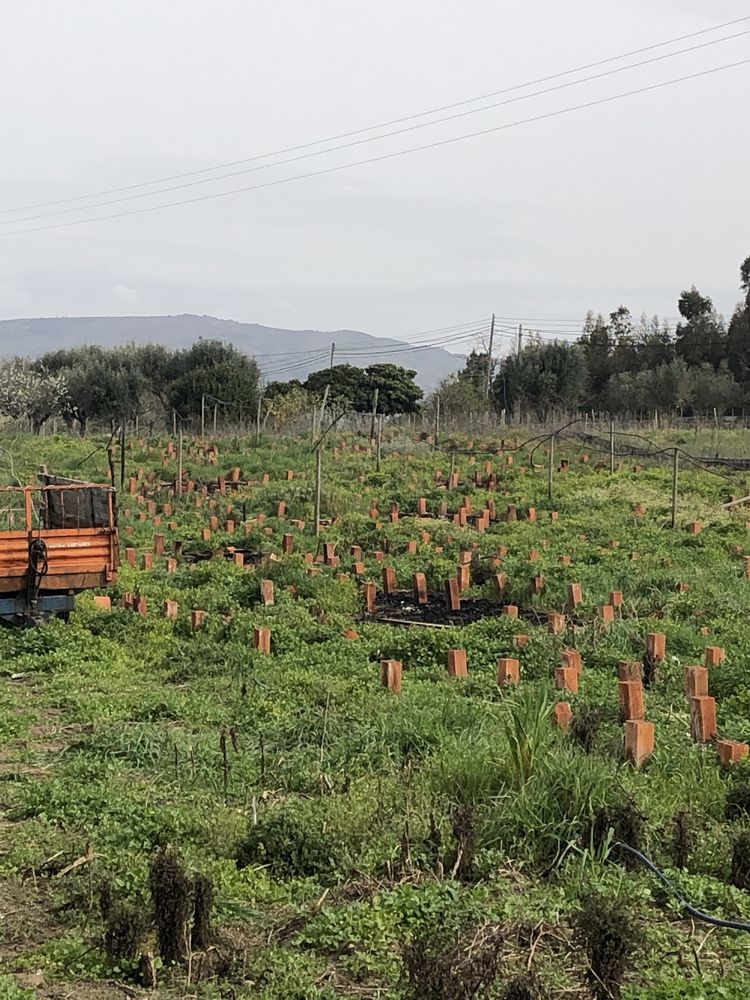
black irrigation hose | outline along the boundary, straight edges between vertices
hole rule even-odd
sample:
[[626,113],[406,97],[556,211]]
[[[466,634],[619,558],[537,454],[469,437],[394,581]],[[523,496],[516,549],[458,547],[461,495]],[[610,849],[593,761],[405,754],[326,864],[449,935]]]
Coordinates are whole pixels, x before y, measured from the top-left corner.
[[750,932],[750,923],[739,921],[727,920],[710,915],[692,906],[681,892],[668,878],[662,871],[658,868],[641,852],[622,842],[616,842],[611,846],[629,854],[634,857],[662,882],[672,895],[676,897],[688,914],[697,920],[714,926],[743,931]]

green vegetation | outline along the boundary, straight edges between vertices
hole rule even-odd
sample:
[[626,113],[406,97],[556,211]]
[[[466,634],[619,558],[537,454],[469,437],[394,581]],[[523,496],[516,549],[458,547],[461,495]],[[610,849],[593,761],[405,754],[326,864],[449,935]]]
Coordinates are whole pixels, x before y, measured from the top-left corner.
[[[314,460],[307,441],[222,438],[212,450],[186,441],[185,476],[197,489],[172,496],[177,461],[163,440],[130,441],[126,471],[139,478],[139,495],[118,498],[123,562],[109,612],[83,594],[70,621],[0,634],[0,997],[50,996],[121,997],[113,982],[156,985],[150,996],[309,998],[621,997],[625,1000],[745,999],[750,935],[691,921],[660,883],[614,846],[619,839],[646,852],[695,906],[723,918],[750,921],[750,761],[722,768],[714,747],[692,741],[683,667],[702,662],[706,645],[725,647],[727,660],[709,672],[721,737],[750,742],[750,587],[744,558],[750,551],[745,514],[721,505],[750,491],[750,476],[681,472],[677,528],[669,529],[671,469],[620,464],[614,476],[565,442],[556,456],[570,465],[554,475],[554,502],[548,499],[543,447],[499,453],[499,442],[473,441],[477,453],[453,456],[458,483],[448,483],[452,457],[394,431],[386,434],[380,473],[367,442],[348,433],[327,438],[323,462],[322,535],[313,534]],[[656,726],[655,755],[638,771],[623,759],[616,665],[643,658],[646,633],[666,633],[667,655],[646,695],[646,717]],[[106,480],[106,458],[87,441],[62,436],[5,440],[21,481],[42,461],[55,472]],[[394,625],[364,612],[361,583],[381,580],[383,567],[394,567],[400,591],[410,591],[413,573],[426,573],[435,627]],[[468,551],[472,579],[462,598],[483,611],[475,620],[453,625],[444,609],[442,587]],[[552,679],[565,648],[579,649],[584,663],[578,693],[558,691]],[[564,611],[570,583],[581,583],[583,598],[560,635],[548,630],[545,612]],[[451,521],[468,496],[475,515],[494,501],[497,515],[485,532]],[[383,658],[403,662],[403,689],[397,696],[380,684]],[[519,688],[497,686],[496,658],[520,659]],[[448,677],[445,656],[449,649],[467,650],[468,677]],[[522,609],[518,619],[499,613],[493,575],[508,575],[504,600]],[[394,599],[380,617],[417,619],[420,609]],[[553,724],[553,707],[567,699],[575,721],[568,732]],[[153,552],[154,534],[165,534],[168,551],[145,570],[139,555]],[[215,490],[217,476],[237,466],[242,474],[238,489]],[[624,596],[610,626],[598,612],[615,590]],[[737,453],[744,444],[739,432],[720,433],[720,450]],[[271,655],[254,648],[253,629],[271,628]],[[305,560],[332,542],[341,565]],[[146,598],[147,616],[121,607],[128,593]],[[274,582],[274,605],[261,601],[263,579]],[[363,574],[354,573],[352,545],[362,546]],[[161,612],[167,598],[180,605],[174,622]],[[190,628],[194,608],[208,613],[203,627]],[[229,545],[247,554],[243,567],[225,553]],[[417,498],[425,498],[429,517],[417,517]],[[135,567],[125,559],[126,546],[138,551]],[[167,572],[176,542],[176,572]],[[512,503],[519,520],[503,518]]]

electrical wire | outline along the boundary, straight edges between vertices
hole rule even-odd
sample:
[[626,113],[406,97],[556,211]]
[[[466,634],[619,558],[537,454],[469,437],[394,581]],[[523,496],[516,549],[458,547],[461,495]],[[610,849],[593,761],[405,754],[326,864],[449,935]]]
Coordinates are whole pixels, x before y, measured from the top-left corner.
[[71,220],[11,231],[4,231],[3,235],[11,236],[71,227],[149,213],[156,211],[214,200],[242,193],[269,188],[327,175],[356,167],[379,163],[420,152],[426,151],[544,121],[592,108],[606,105],[619,100],[652,92],[689,81],[702,78],[750,64],[750,59],[743,59],[627,91],[519,120],[399,150],[268,181],[261,183],[159,204],[130,209],[101,216]]
[[713,39],[624,66],[618,67],[577,79],[480,107],[457,112],[425,122],[413,124],[372,136],[368,136],[325,148],[301,153],[288,158],[244,168],[209,178],[202,178],[160,188],[147,192],[140,192],[93,203],[82,208],[78,206],[0,221],[1,226],[21,224],[110,206],[144,198],[156,196],[228,179],[317,157],[425,129],[546,95],[619,74],[749,35],[750,28],[729,36]]

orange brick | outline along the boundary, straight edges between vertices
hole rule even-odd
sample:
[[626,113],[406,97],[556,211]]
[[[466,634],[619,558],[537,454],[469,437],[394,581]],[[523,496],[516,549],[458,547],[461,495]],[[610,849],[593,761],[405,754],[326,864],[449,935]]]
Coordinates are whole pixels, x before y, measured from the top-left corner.
[[271,651],[271,629],[267,627],[257,627],[253,629],[253,647],[261,653],[268,655]]
[[368,582],[363,585],[363,593],[365,600],[366,609],[368,613],[374,613],[376,605],[376,587],[374,582]]
[[517,620],[519,611],[518,606],[511,604],[507,604],[503,609],[502,613],[506,616]]
[[531,590],[532,594],[537,595],[541,594],[544,590],[545,584],[545,579],[543,575],[536,575],[531,578]]
[[383,592],[387,595],[391,595],[395,593],[396,589],[396,575],[394,567],[389,566],[382,569]]
[[645,638],[645,642],[646,652],[651,659],[657,662],[661,661],[665,658],[666,652],[666,635],[661,633],[648,633]]
[[582,603],[583,599],[582,588],[580,583],[572,583],[568,585],[568,608],[573,609],[578,605]]
[[722,765],[727,766],[737,764],[746,758],[750,749],[747,743],[731,740],[721,739],[716,741],[716,747],[719,758]]
[[426,575],[422,572],[413,573],[412,582],[413,597],[416,604],[424,605],[428,603],[428,596]]
[[274,590],[274,585],[272,580],[268,579],[262,579],[260,585],[260,594],[262,602],[266,606],[270,606],[275,603]]
[[685,692],[688,697],[703,697],[708,695],[709,691],[709,683],[708,668],[700,666],[688,666],[684,668],[684,674]]
[[401,692],[402,682],[402,663],[397,660],[388,659],[381,661],[381,681],[382,685],[392,692],[397,694]]
[[701,533],[702,528],[701,524],[697,522],[691,522],[688,526],[688,532],[693,535],[697,535]]
[[621,607],[623,603],[623,595],[621,591],[611,591],[610,596],[609,603],[614,607]]
[[95,595],[93,601],[94,599],[94,605],[100,610],[111,610],[111,599],[109,595]]
[[519,634],[514,635],[512,641],[515,648],[520,649],[524,648],[528,645],[530,638],[527,634]]
[[449,611],[459,611],[461,607],[460,589],[457,578],[453,577],[445,581],[444,587],[445,593],[446,606]]
[[470,565],[466,564],[461,564],[457,566],[456,574],[456,578],[458,585],[460,591],[466,591],[470,586],[471,581],[470,576]]
[[548,632],[554,635],[560,635],[564,633],[566,629],[566,616],[563,614],[552,612],[547,615],[547,626]]
[[632,720],[642,720],[645,715],[643,683],[639,680],[622,680],[618,682],[618,688],[620,721],[625,722]]
[[614,607],[609,604],[598,607],[598,616],[604,625],[611,625],[614,621]]
[[715,699],[708,696],[690,697],[691,727],[691,734],[694,741],[704,743],[712,741],[716,736],[717,732],[716,709]]
[[555,667],[554,674],[554,683],[556,689],[576,693],[578,692],[579,678],[578,672],[575,667],[566,666]]
[[642,682],[643,668],[641,661],[619,661],[618,666],[618,677],[620,681],[635,681]]
[[636,768],[640,768],[650,757],[653,753],[655,738],[655,728],[653,723],[640,720],[629,720],[624,723],[625,737],[625,756]]
[[569,728],[573,719],[573,714],[569,702],[559,702],[554,706],[553,713],[553,718],[556,724],[560,729],[565,730]]
[[497,682],[499,686],[516,685],[520,682],[520,664],[518,659],[512,658],[498,658],[497,663]]
[[446,654],[448,674],[453,677],[464,677],[468,675],[467,657],[467,653],[465,649],[449,649]]
[[718,666],[724,662],[726,655],[724,648],[716,646],[706,646],[704,652],[704,663],[706,667],[714,667]]
[[206,612],[203,610],[191,610],[191,629],[194,631],[200,628],[205,624],[206,618]]

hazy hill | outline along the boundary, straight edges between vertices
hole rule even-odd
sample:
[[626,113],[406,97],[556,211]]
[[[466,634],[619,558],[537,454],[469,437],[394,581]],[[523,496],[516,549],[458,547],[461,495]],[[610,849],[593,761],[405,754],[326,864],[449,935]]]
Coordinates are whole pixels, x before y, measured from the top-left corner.
[[126,317],[100,317],[19,319],[0,321],[0,356],[17,355],[33,357],[55,349],[93,343],[108,346],[134,342],[159,343],[171,348],[186,347],[199,338],[226,339],[242,350],[255,356],[265,376],[270,380],[304,379],[308,372],[327,366],[331,343],[335,342],[335,363],[348,363],[364,367],[372,363],[391,362],[416,371],[418,385],[430,392],[446,376],[462,367],[463,359],[440,348],[411,349],[405,342],[372,336],[359,331],[341,330],[326,332],[310,330],[287,330],[202,316],[185,314],[176,316]]

